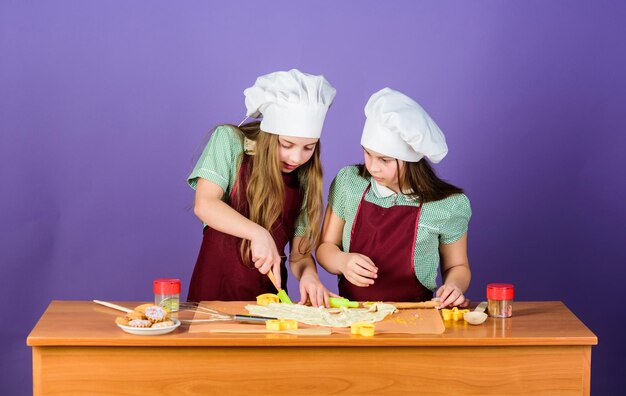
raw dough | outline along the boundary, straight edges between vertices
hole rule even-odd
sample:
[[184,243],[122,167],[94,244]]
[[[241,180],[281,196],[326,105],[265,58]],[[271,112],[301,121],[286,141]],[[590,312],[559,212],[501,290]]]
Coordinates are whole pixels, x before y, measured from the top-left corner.
[[332,327],[349,327],[354,323],[361,322],[374,323],[382,320],[389,315],[397,311],[394,305],[382,303],[376,303],[369,308],[335,308],[313,307],[295,304],[271,303],[265,306],[249,305],[245,307],[251,315],[274,317],[282,319],[293,319],[304,324]]

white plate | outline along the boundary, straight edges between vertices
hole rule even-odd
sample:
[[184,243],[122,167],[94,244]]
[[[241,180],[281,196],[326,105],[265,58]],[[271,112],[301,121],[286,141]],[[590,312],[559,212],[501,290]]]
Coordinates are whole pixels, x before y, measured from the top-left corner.
[[117,324],[122,330],[130,334],[148,336],[160,335],[167,334],[173,332],[176,328],[180,326],[181,322],[177,319],[173,318],[168,319],[174,322],[174,324],[170,326],[158,328],[139,328]]

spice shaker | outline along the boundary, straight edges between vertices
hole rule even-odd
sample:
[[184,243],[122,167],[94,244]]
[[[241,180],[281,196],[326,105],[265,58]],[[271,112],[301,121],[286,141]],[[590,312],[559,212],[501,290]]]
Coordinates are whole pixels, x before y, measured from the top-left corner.
[[159,279],[155,279],[153,283],[153,288],[155,300],[155,305],[161,306],[169,312],[175,312],[179,310],[180,290],[180,279],[170,278],[161,278]]
[[514,284],[497,283],[487,284],[488,312],[489,316],[499,318],[507,318],[512,316],[512,307],[514,295]]

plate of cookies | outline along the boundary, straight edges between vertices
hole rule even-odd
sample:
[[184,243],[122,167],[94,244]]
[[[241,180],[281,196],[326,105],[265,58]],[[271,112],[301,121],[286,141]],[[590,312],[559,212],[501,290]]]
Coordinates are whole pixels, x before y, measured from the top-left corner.
[[122,330],[130,334],[139,335],[148,335],[150,336],[167,334],[173,332],[180,324],[180,320],[173,318],[166,321],[152,324],[148,327],[136,327],[131,324],[129,326],[118,323],[117,324]]
[[117,317],[115,321],[118,327],[127,333],[137,335],[145,335],[150,336],[167,334],[173,332],[181,323],[178,319],[170,317],[168,312],[163,308],[159,306],[150,304],[143,304],[126,313],[124,317]]

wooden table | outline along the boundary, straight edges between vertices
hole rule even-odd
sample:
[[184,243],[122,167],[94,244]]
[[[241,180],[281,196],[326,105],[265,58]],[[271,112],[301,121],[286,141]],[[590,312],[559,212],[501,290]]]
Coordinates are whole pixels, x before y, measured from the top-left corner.
[[[562,302],[514,302],[514,317],[507,319],[489,319],[481,326],[472,326],[462,322],[446,322],[446,332],[441,335],[380,335],[370,338],[338,334],[318,337],[265,334],[227,334],[189,333],[184,325],[171,334],[151,337],[129,335],[117,328],[113,320],[120,312],[85,301],[53,301],[29,335],[26,343],[33,348],[33,374],[34,394],[118,395],[161,394],[171,395],[212,394],[270,394],[277,395],[310,394],[424,394],[578,395],[590,393],[591,346],[597,344],[597,338]],[[117,302],[130,308],[140,303]]]

